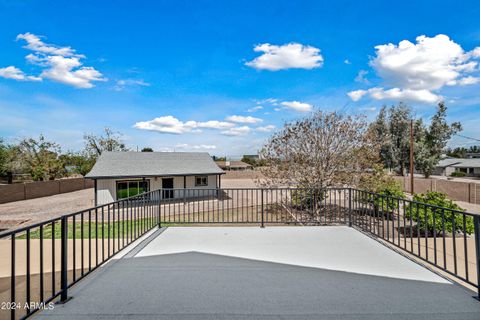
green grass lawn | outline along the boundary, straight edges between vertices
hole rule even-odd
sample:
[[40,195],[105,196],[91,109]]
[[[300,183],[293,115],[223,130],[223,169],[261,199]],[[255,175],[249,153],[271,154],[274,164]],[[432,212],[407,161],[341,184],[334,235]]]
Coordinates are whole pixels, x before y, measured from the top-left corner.
[[[135,230],[137,227],[137,235],[140,232],[156,225],[155,218],[143,218],[145,219],[130,220],[110,222],[110,224],[104,221],[104,223],[92,221],[91,220],[90,227],[88,222],[83,222],[83,238],[82,235],[82,224],[77,221],[75,225],[75,230],[73,227],[73,223],[70,219],[68,222],[68,239],[73,239],[74,233],[76,239],[87,238],[102,238],[102,233],[106,240],[110,234],[110,238],[129,237],[131,233],[131,230]],[[43,232],[43,239],[52,239],[52,224],[44,225]],[[55,224],[54,231],[54,235],[55,239],[61,239],[61,226],[59,222]],[[30,239],[40,239],[40,228],[35,228],[35,230],[30,231]],[[27,234],[23,233],[22,235],[17,236],[17,239],[25,239]],[[89,231],[89,226],[90,228],[90,234]]]

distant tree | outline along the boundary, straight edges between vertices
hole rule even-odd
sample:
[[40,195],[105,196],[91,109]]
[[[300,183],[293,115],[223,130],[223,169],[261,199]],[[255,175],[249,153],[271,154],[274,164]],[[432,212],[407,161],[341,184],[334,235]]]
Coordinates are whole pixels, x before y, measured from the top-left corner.
[[372,132],[368,130],[367,124],[363,117],[347,116],[334,112],[330,113],[317,111],[311,115],[297,121],[285,124],[283,129],[273,134],[261,151],[261,156],[266,165],[260,169],[266,178],[263,184],[270,185],[293,185],[305,187],[322,189],[330,186],[347,184],[352,185],[358,183],[359,177],[376,163],[378,162],[378,150]]
[[70,152],[62,155],[61,158],[63,162],[65,168],[70,167],[72,168],[72,172],[85,176],[92,168],[95,163],[95,159],[84,152],[80,152],[74,153]]
[[8,146],[5,144],[2,138],[0,138],[0,176],[6,176],[8,171],[9,149]]
[[152,148],[148,147],[144,147],[141,151],[142,152],[153,152],[154,150]]
[[104,151],[128,151],[128,149],[122,141],[119,133],[114,131],[110,127],[105,127],[102,134],[98,135],[92,134],[84,134],[85,147],[85,151],[88,156],[96,159]]
[[60,158],[61,150],[60,146],[56,143],[45,140],[44,136],[40,135],[38,139],[28,138],[29,139],[24,139],[19,143],[14,152],[18,155],[18,160],[27,167],[28,172],[31,174],[33,180],[36,181],[52,180],[56,178],[59,178],[65,175],[64,165],[62,159]]
[[480,153],[480,146],[476,145],[472,146],[468,148],[464,147],[448,148],[446,152],[446,155],[450,157],[459,158],[465,158],[467,157],[467,153]]
[[470,146],[468,150],[469,153],[480,153],[480,146],[476,145],[472,146]]
[[415,141],[415,166],[428,178],[434,171],[448,142],[453,135],[462,130],[462,126],[458,121],[448,125],[446,117],[447,108],[443,102],[440,102],[428,128],[424,128]]
[[447,156],[455,158],[466,158],[466,155],[469,150],[467,148],[461,147],[457,147],[453,149],[447,149],[446,154]]
[[257,161],[254,159],[253,159],[250,157],[243,156],[241,160],[243,162],[249,164],[253,166],[257,166]]
[[408,106],[400,102],[398,105],[389,107],[384,106],[380,111],[375,121],[371,124],[371,128],[375,133],[380,145],[380,157],[385,167],[396,170],[399,175],[404,175],[409,162],[409,133],[410,122],[413,117],[412,109]]

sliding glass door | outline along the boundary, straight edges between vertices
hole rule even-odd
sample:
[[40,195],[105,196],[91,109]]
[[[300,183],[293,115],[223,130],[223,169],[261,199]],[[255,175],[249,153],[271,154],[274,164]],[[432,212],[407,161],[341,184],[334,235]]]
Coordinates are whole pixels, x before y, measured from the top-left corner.
[[117,181],[116,188],[117,200],[125,198],[134,196],[142,193],[147,192],[150,190],[149,185],[149,180],[131,180],[129,181]]

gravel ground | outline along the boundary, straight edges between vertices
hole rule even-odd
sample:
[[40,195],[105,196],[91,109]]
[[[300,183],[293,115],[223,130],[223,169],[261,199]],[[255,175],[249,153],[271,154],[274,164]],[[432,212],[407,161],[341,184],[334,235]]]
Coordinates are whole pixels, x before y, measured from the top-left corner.
[[7,229],[16,226],[30,224],[40,221],[60,216],[60,215],[77,211],[94,206],[94,189],[91,188],[78,191],[39,198],[0,204],[0,229]]
[[[78,191],[46,197],[0,204],[0,230],[31,224],[41,221],[89,208],[94,206],[94,190],[91,188]],[[252,188],[256,187],[255,182],[251,179],[234,179],[228,178],[222,180],[222,188]]]

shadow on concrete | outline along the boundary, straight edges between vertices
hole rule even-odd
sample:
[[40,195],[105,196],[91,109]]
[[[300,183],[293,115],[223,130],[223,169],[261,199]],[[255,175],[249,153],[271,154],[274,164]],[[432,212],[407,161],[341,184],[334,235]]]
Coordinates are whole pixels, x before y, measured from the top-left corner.
[[473,298],[473,293],[456,285],[399,279],[282,264],[194,252],[181,253],[143,257],[126,257],[95,272],[75,286],[69,293],[74,298],[65,305],[59,305],[53,310],[46,310],[36,316],[40,319],[370,319],[480,319],[480,303]]

